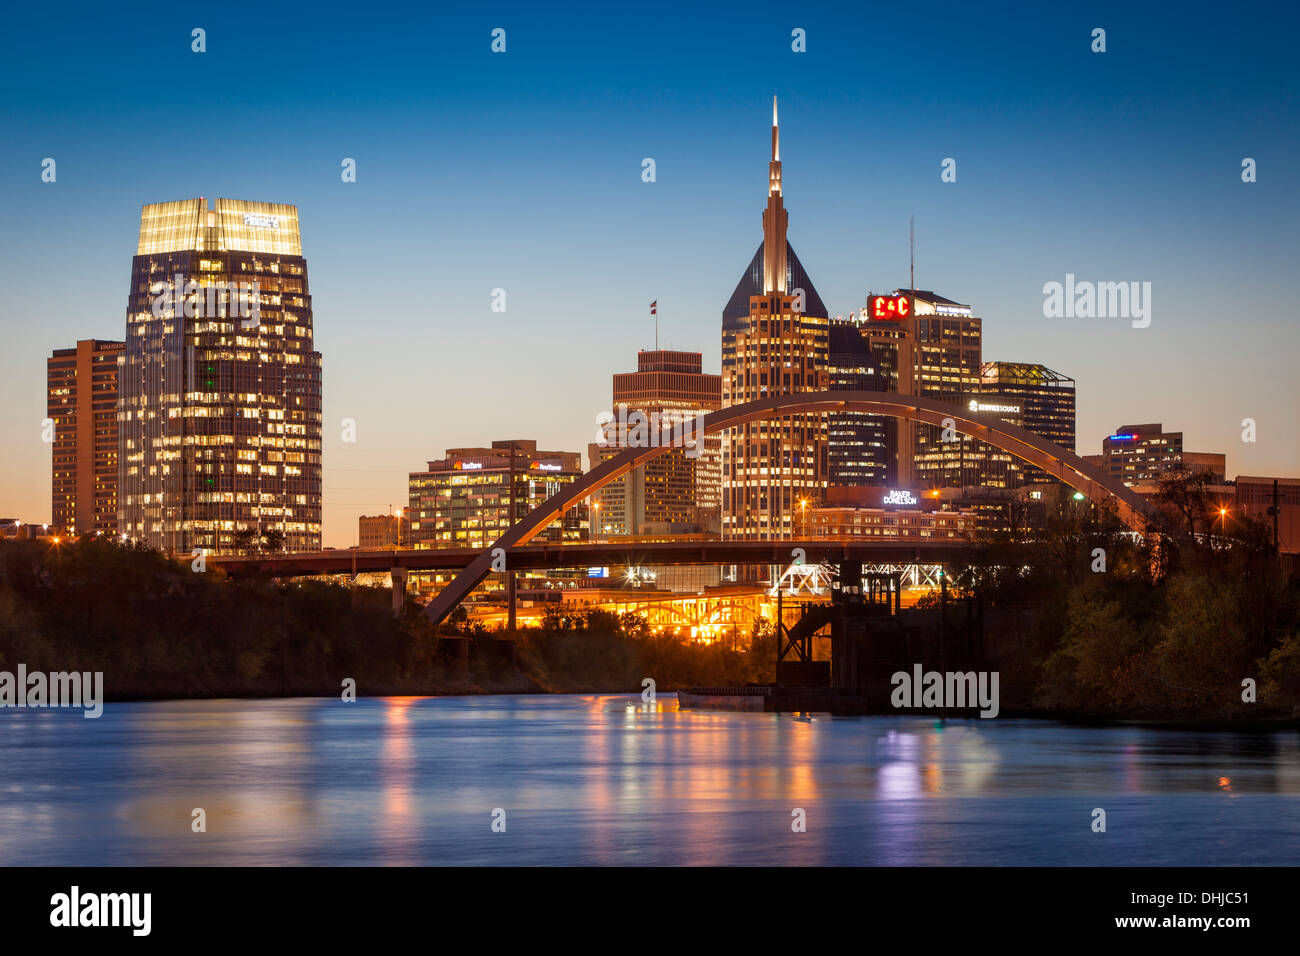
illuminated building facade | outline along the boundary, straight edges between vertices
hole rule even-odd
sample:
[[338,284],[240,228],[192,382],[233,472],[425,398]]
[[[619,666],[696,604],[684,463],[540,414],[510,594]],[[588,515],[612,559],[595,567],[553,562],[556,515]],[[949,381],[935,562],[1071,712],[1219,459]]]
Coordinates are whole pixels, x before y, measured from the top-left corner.
[[[859,314],[831,321],[830,387],[871,389],[932,397],[1020,426],[1074,450],[1075,382],[1041,365],[981,361],[982,320],[968,306],[927,291],[900,289],[888,294],[870,294]],[[943,428],[847,411],[830,416],[829,478],[832,486],[890,485],[935,488],[985,487],[1011,489],[1030,481],[1051,481],[1043,473],[998,448],[955,431],[945,441]]]
[[125,343],[116,341],[82,340],[73,348],[54,350],[47,362],[47,415],[54,423],[52,466],[52,525],[70,535],[102,533],[111,534],[117,531],[118,445],[118,365]]
[[410,521],[404,510],[396,514],[369,516],[360,516],[358,520],[358,547],[364,549],[379,549],[411,546]]
[[[904,368],[910,357],[910,333],[904,324],[868,321],[865,306],[859,319],[851,313],[847,320],[840,317],[831,319],[828,376],[830,389],[900,392],[900,380],[910,381],[910,366]],[[900,425],[905,432],[908,425],[893,417],[852,411],[839,411],[828,414],[828,484],[832,487],[895,485],[910,474],[910,460],[900,469]]]
[[[486,548],[508,530],[510,526],[563,487],[583,476],[580,452],[538,451],[535,440],[505,440],[492,442],[491,447],[448,449],[445,459],[430,461],[425,471],[409,473],[409,514],[411,546],[418,548],[461,547]],[[532,539],[535,543],[586,541],[589,529],[587,505],[579,504]]]
[[[983,362],[981,369],[982,389],[1020,405],[1022,427],[1073,452],[1076,441],[1076,384],[1074,380],[1040,364],[1001,362]],[[1040,469],[1022,462],[1016,462],[1025,484],[1053,483],[1053,479]]]
[[828,490],[825,504],[811,510],[808,517],[808,538],[820,540],[862,539],[893,542],[967,541],[975,526],[975,515],[965,511],[941,509],[939,500],[918,490],[885,486],[849,488],[831,486]]
[[[855,324],[875,355],[884,390],[936,398],[965,407],[980,390],[982,319],[973,315],[972,308],[927,290],[897,289],[887,294],[869,294]],[[957,432],[945,440],[942,427],[897,421],[886,446],[887,483],[931,487],[956,487],[978,481],[978,465],[989,453],[973,440]]]
[[[894,294],[910,299],[914,369],[913,394],[934,398],[965,407],[981,390],[982,320],[974,315],[971,307],[924,290],[904,289]],[[920,487],[958,487],[979,483],[979,463],[987,454],[977,441],[959,433],[945,441],[944,430],[938,426],[914,423],[909,427],[913,434],[913,483]]]
[[1023,427],[1073,452],[1076,441],[1076,381],[1041,364],[1002,362],[984,362],[981,367],[982,390],[1017,400],[1022,404]]
[[[912,297],[897,291],[890,296],[870,295],[857,316],[850,314],[849,323],[855,326],[859,336],[871,350],[881,390],[894,393],[915,394],[917,370],[916,327],[912,315]],[[884,456],[873,460],[870,467],[875,475],[884,474],[883,482],[877,480],[871,483],[908,487],[913,481],[915,430],[911,423],[887,416],[863,416],[859,419],[876,421],[875,434],[884,436]],[[836,453],[832,443],[832,454]]]
[[1183,451],[1183,432],[1165,432],[1160,422],[1122,426],[1102,441],[1102,454],[1083,457],[1126,486],[1157,483],[1162,475],[1183,469],[1208,474],[1214,482],[1223,482],[1226,474],[1226,455],[1219,453],[1200,453]]
[[217,198],[212,209],[200,198],[144,206],[128,302],[125,356],[119,383],[119,531],[137,540],[179,554],[202,548],[216,554],[236,551],[235,534],[245,528],[282,532],[287,552],[321,549],[321,355],[313,349],[312,307],[295,206]]
[[[787,239],[788,216],[783,204],[779,133],[774,99],[768,198],[763,218],[764,239],[724,309],[722,335],[722,399],[725,407],[780,394],[827,389],[830,325],[827,311]],[[801,502],[819,503],[826,485],[827,427],[824,415],[801,414],[743,424],[729,430],[723,440],[723,483],[722,528],[724,537],[764,539],[791,535],[795,526]]]
[[[962,434],[961,439],[961,473],[963,483],[952,487],[976,486],[987,489],[1016,489],[1025,484],[1026,462],[996,446]],[[1019,427],[1025,427],[1023,400],[986,392],[971,396],[964,402],[966,410],[980,416],[997,419]]]
[[[601,537],[666,533],[717,532],[721,500],[721,438],[717,435],[697,437],[703,446],[696,449],[673,449],[605,486],[597,495],[598,507],[592,517],[595,533]],[[702,353],[664,350],[639,351],[637,372],[614,374],[612,393],[615,421],[608,427],[606,444],[592,443],[588,450],[592,467],[623,450],[635,433],[637,420],[661,432],[698,419],[699,415],[717,410],[721,405],[721,376],[702,372]],[[644,419],[631,419],[638,412]]]

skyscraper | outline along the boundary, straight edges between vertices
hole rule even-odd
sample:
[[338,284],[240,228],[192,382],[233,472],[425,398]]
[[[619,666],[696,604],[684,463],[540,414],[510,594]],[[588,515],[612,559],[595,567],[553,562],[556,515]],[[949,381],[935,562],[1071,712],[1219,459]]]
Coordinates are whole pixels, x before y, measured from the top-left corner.
[[[869,294],[858,321],[848,320],[872,354],[883,390],[930,397],[964,406],[980,391],[981,319],[974,316],[971,307],[926,290],[898,289],[890,294]],[[959,433],[954,435],[939,427],[897,420],[870,427],[884,438],[884,460],[866,461],[861,469],[877,477],[883,470],[887,483],[924,488],[953,487],[978,483],[978,470],[973,464],[996,452]],[[857,422],[866,424],[879,416],[859,416]],[[832,456],[843,459],[842,450],[832,447]]]
[[[724,405],[734,405],[780,394],[824,390],[828,383],[829,325],[828,312],[787,240],[788,215],[784,207],[776,101],[774,97],[768,203],[762,217],[764,239],[724,309],[722,333],[722,381]],[[723,443],[723,492],[722,529],[725,537],[762,539],[794,535],[803,511],[819,503],[826,485],[827,426],[824,415],[802,414],[740,425],[726,432]]]
[[[929,291],[908,289],[898,293],[911,298],[916,363],[913,393],[964,406],[980,392],[982,320],[974,315],[972,308]],[[974,465],[990,452],[987,448],[979,449],[975,440],[959,433],[945,441],[944,429],[934,425],[915,424],[912,429],[914,435],[913,480],[921,488],[960,487],[979,483],[978,469]]]
[[47,415],[54,423],[52,466],[52,524],[70,535],[100,532],[112,534],[117,530],[118,444],[118,362],[125,345],[120,341],[81,340],[74,348],[54,350],[47,362]]
[[[911,296],[896,293],[889,296],[869,295],[856,320],[850,315],[849,324],[856,327],[858,336],[870,351],[874,361],[880,389],[887,392],[916,395],[916,380],[919,372],[916,343],[917,330]],[[884,448],[874,443],[868,446],[868,455],[864,464],[877,479],[883,473],[885,484],[906,488],[913,485],[914,423],[888,416],[862,415],[857,421],[867,423],[867,433],[874,433],[877,442],[883,436]],[[832,442],[831,455],[843,458]],[[850,484],[846,481],[837,481],[841,486]]]
[[[897,471],[891,452],[891,437],[896,445],[896,420],[885,416],[853,411],[837,411],[828,414],[828,485],[832,487],[857,487],[889,484],[896,481]],[[897,391],[897,376],[891,377],[865,328],[866,321],[837,318],[831,320],[829,339],[829,387],[833,390],[878,391]]]
[[[718,531],[721,496],[721,438],[716,435],[696,436],[702,447],[698,449],[674,449],[644,464],[598,491],[599,508],[593,518],[594,531],[601,536]],[[721,376],[702,372],[702,353],[656,350],[638,352],[636,372],[614,374],[612,390],[614,429],[637,411],[645,416],[648,427],[664,431],[705,413],[717,410],[721,403]],[[589,445],[589,460],[592,467],[623,450],[628,436],[611,435],[609,446]]]
[[[985,393],[997,395],[1019,406],[1023,427],[1073,452],[1076,438],[1076,388],[1074,380],[1040,364],[1001,362],[983,362],[981,370],[981,387]],[[1025,483],[1038,484],[1056,481],[1038,468],[1023,462],[1016,462]]]
[[183,554],[200,547],[216,553],[235,551],[235,534],[243,528],[282,532],[287,551],[319,550],[321,538],[321,355],[313,349],[313,317],[296,206],[217,198],[214,209],[200,198],[144,206],[128,301],[125,359],[120,374],[119,431],[119,530],[152,545]]

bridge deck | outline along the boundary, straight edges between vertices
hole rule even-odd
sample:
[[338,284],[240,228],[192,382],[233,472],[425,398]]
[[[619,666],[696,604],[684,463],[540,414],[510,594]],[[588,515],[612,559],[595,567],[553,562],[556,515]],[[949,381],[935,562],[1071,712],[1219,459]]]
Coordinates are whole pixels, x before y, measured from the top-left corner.
[[[741,541],[630,543],[527,544],[505,549],[510,570],[526,570],[618,566],[716,564],[790,564],[796,549],[803,549],[806,563],[857,561],[882,564],[941,564],[969,557],[972,544],[957,541],[921,542],[865,541],[859,538],[775,541]],[[345,550],[252,557],[236,556],[209,556],[207,566],[219,568],[232,576],[251,575],[286,577],[388,571],[396,567],[412,571],[461,571],[484,553],[481,548],[429,549]]]

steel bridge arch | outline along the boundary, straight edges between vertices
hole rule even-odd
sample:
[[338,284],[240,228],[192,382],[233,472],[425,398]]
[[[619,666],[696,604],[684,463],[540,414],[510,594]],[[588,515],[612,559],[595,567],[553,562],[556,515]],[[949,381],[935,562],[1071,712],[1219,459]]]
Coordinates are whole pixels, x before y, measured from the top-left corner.
[[799,414],[820,414],[849,411],[883,415],[946,428],[948,419],[956,430],[999,448],[1031,464],[1097,502],[1113,501],[1121,521],[1133,531],[1142,532],[1151,507],[1142,497],[1071,452],[1020,427],[951,403],[926,397],[886,392],[845,390],[784,394],[724,408],[707,415],[697,433],[693,422],[680,424],[657,446],[628,448],[589,471],[579,480],[564,487],[515,524],[453,579],[431,602],[424,613],[435,623],[441,622],[492,570],[493,552],[526,543],[553,520],[607,484],[648,461],[692,441],[750,422]]

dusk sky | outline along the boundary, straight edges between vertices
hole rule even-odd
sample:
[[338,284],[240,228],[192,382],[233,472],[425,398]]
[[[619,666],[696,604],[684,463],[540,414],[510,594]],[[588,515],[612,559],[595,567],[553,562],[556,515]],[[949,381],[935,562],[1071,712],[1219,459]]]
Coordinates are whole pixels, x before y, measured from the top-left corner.
[[[290,203],[298,206],[324,378],[325,546],[354,544],[358,517],[406,504],[406,474],[450,447],[534,437],[544,449],[587,450],[597,413],[610,407],[611,373],[635,369],[636,350],[654,345],[648,303],[659,300],[661,345],[703,352],[706,371],[719,371],[721,310],[762,238],[772,95],[778,96],[789,239],[833,315],[859,309],[867,293],[908,285],[908,216],[916,218],[916,286],[971,305],[984,322],[984,360],[1040,362],[1078,380],[1078,452],[1092,454],[1118,425],[1155,421],[1184,432],[1187,450],[1226,452],[1228,474],[1299,476],[1296,293],[1299,134],[1294,4],[1227,10],[1197,3],[1132,10],[1133,5],[768,4],[751,2],[708,11],[697,5],[435,5],[273,4],[186,10],[180,4],[9,6],[5,13],[0,183],[3,373],[0,377],[0,517],[50,520],[50,446],[41,442],[48,354],[86,338],[121,339],[141,204],[203,196]],[[1070,273],[1080,280],[1151,282],[1152,323],[1141,330],[1123,318],[1045,319],[1043,286]],[[357,443],[340,442],[341,419],[357,420]],[[192,28],[207,30],[207,53],[191,53]],[[1242,443],[1242,418],[1257,420],[1258,443]],[[507,30],[507,53],[489,51],[494,27]],[[41,182],[42,158],[57,160],[57,182]],[[342,158],[356,159],[357,182],[340,181]],[[1258,182],[1242,183],[1242,158],[1256,160]],[[791,52],[792,29],[807,31],[807,53]],[[1093,28],[1106,29],[1106,53],[1091,53]],[[956,159],[957,182],[940,182],[944,158]],[[491,311],[492,289],[506,289],[507,312]],[[657,181],[641,181],[644,157],[655,159]]]

